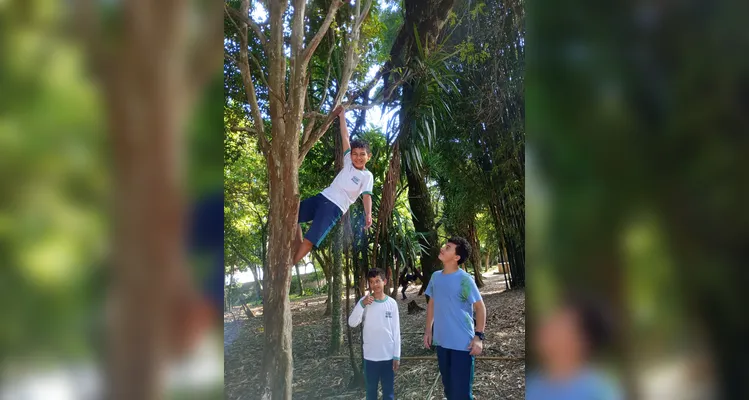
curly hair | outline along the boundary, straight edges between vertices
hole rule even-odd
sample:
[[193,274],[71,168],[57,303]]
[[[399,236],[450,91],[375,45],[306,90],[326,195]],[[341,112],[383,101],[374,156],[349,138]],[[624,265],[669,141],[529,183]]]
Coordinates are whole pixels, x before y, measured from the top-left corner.
[[448,243],[452,243],[456,246],[455,250],[456,254],[460,256],[460,260],[458,262],[459,265],[464,263],[469,257],[471,253],[472,249],[469,243],[465,238],[458,236],[452,236],[448,241]]
[[371,152],[370,147],[368,143],[365,141],[360,139],[356,139],[350,142],[351,149],[352,151],[355,149],[359,148],[364,149],[369,155]]

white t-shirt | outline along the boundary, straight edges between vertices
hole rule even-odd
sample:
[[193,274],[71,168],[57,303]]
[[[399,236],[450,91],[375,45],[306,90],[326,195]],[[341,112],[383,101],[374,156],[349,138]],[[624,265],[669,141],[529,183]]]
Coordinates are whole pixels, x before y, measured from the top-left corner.
[[343,158],[343,167],[337,175],[331,185],[322,191],[322,195],[338,206],[344,214],[348,209],[358,198],[362,194],[372,194],[373,184],[373,176],[369,170],[360,170],[354,167],[351,159],[350,150],[347,150]]
[[349,318],[348,322],[351,327],[357,327],[364,319],[363,334],[363,351],[364,359],[371,361],[399,360],[401,349],[400,324],[397,301],[387,295],[385,300],[375,300],[371,305],[362,306],[364,296],[355,306]]

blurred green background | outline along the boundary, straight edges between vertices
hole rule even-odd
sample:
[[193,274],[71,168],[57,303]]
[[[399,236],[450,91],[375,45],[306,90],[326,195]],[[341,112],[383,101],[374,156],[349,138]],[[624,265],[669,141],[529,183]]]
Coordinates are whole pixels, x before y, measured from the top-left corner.
[[749,12],[746,2],[685,1],[681,2],[558,2],[539,0],[528,3],[527,128],[528,134],[527,181],[528,250],[529,309],[535,317],[554,306],[559,294],[569,290],[592,293],[609,306],[619,331],[608,365],[619,374],[631,398],[749,398],[749,370],[745,361],[749,351],[749,324],[744,306],[749,303],[747,260],[749,245],[749,121],[746,114],[749,96],[749,33],[745,26]]
[[[71,33],[72,13],[67,2],[47,0],[0,1],[0,314],[2,318],[0,333],[0,386],[22,388],[22,378],[56,371],[63,375],[78,368],[88,371],[95,366],[104,344],[102,334],[109,257],[113,184],[111,156],[112,151],[100,89],[88,71],[82,47]],[[222,193],[223,137],[223,80],[218,62],[215,78],[201,95],[186,125],[189,145],[188,156],[187,199],[191,206],[211,195]],[[192,254],[190,266],[200,285],[204,287],[213,269],[223,267],[204,252]],[[64,398],[66,392],[60,392],[56,398]],[[223,283],[218,279],[218,291]]]

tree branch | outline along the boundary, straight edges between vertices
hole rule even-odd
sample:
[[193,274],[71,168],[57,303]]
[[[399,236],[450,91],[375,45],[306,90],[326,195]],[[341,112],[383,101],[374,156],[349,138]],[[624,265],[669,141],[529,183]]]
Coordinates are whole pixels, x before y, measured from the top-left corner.
[[315,123],[317,119],[317,116],[311,116],[308,120],[305,126],[304,131],[302,142],[303,143],[307,141],[311,133]]
[[382,77],[387,71],[385,65],[383,65],[372,80],[367,83],[357,91],[349,95],[349,102],[352,103],[355,101],[365,93],[372,89],[375,85]]
[[250,134],[255,134],[258,132],[257,131],[245,126],[231,126],[229,129],[229,130],[237,132],[246,132]]
[[311,111],[304,114],[304,118],[325,118],[326,116],[327,115],[317,112]]
[[244,0],[241,7],[241,11],[236,10],[225,3],[224,7],[230,19],[236,24],[235,18],[239,20],[240,24],[244,24],[249,26],[253,31],[260,41],[263,49],[267,51],[267,47],[268,39],[262,31],[260,25],[253,21],[249,14],[249,2],[246,9],[247,11],[245,14]]
[[293,94],[301,91],[306,91],[306,86],[302,87],[307,64],[303,58],[304,26],[304,21],[306,4],[306,0],[293,0],[294,11],[292,21],[290,43],[291,50],[290,63],[290,72],[289,83],[292,94],[287,98],[292,101],[298,98]]
[[[348,36],[349,40],[344,63],[337,93],[334,99],[331,109],[335,110],[346,93],[349,81],[358,62],[359,58],[356,52],[359,40],[361,26],[365,17],[371,6],[372,0],[368,0],[363,11],[358,0],[356,4],[356,19]],[[321,27],[304,52],[304,61],[306,65],[328,29],[337,10],[343,3],[339,0],[334,0]],[[309,135],[305,132],[299,154],[299,163],[303,161],[307,153],[328,129],[335,118],[331,113],[324,117],[324,123],[314,130]],[[325,94],[323,94],[323,99],[321,103],[324,102]],[[350,101],[348,105],[354,102]]]
[[302,54],[303,65],[307,65],[312,56],[332,22],[334,15],[343,3],[341,0],[333,0],[325,19],[317,32],[310,42],[303,51]]
[[299,152],[298,160],[301,165],[306,155],[311,149],[314,145],[324,134],[329,128],[333,121],[336,117],[331,110],[331,113],[326,116],[322,115],[325,119],[322,125],[317,128],[311,135],[304,135],[308,137],[303,142]]
[[263,83],[268,89],[269,93],[275,97],[280,101],[284,101],[282,97],[274,90],[272,88],[269,84],[266,77],[262,70],[262,68],[259,62],[255,56],[254,54],[250,53],[252,59],[257,69]]
[[[355,30],[359,30],[371,7],[372,1],[373,0],[367,0],[367,2],[365,5],[364,9],[358,17],[355,24],[354,29]],[[359,11],[358,8],[359,3],[357,0],[357,12]]]
[[248,263],[250,267],[257,264],[249,260],[249,258],[242,253],[237,247],[235,244],[230,241],[228,241],[230,246],[237,256],[247,263]]
[[321,96],[321,100],[317,108],[318,113],[321,110],[325,100],[329,86],[330,82],[330,77],[332,66],[331,60],[332,58],[332,54],[335,48],[335,34],[329,30],[329,36],[333,36],[330,39],[330,47],[328,52],[327,63],[327,69],[325,82],[323,90]]
[[[249,61],[247,41],[247,23],[240,21],[240,58],[239,66],[247,98],[251,108],[251,113],[254,121],[254,125],[258,135],[258,143],[261,150],[267,158],[269,148],[269,144],[265,134],[264,124],[258,103],[256,91],[251,76],[251,71],[249,65]],[[249,0],[242,0],[241,6],[243,13],[247,13],[249,8]]]

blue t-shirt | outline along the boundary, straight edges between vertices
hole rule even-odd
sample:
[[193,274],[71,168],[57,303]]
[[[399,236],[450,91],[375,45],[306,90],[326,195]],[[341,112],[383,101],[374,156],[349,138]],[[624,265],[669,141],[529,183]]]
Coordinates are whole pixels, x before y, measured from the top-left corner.
[[570,379],[563,381],[553,381],[539,373],[535,373],[529,376],[526,383],[526,400],[621,400],[624,398],[620,389],[614,382],[603,375],[590,369],[585,369]]
[[433,345],[454,350],[467,351],[471,341],[475,335],[473,316],[473,304],[482,298],[473,279],[465,270],[458,269],[458,271],[448,274],[443,274],[443,270],[434,272],[432,275],[425,293],[434,301],[434,324]]

